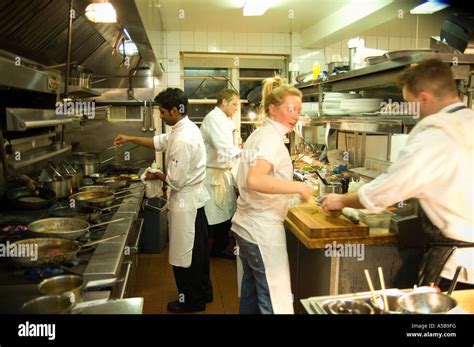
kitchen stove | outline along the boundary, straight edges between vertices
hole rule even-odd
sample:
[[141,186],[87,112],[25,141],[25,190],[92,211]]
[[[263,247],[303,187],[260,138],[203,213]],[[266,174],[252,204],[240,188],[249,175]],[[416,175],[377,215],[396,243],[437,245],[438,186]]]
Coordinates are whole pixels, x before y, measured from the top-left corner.
[[[144,195],[143,186],[139,183],[133,183],[135,189],[130,193],[141,192],[141,195],[126,197],[113,203],[121,205],[101,215],[101,222],[127,217],[125,220],[92,229],[89,234],[76,241],[84,243],[118,235],[122,236],[105,242],[79,252],[76,259],[68,264],[64,263],[59,266],[52,266],[29,269],[16,268],[6,257],[0,257],[0,292],[4,299],[0,300],[0,313],[14,312],[18,307],[12,308],[7,297],[16,297],[13,301],[17,307],[22,299],[27,299],[22,293],[30,297],[39,294],[35,292],[36,285],[46,278],[53,276],[72,273],[82,275],[86,281],[113,278],[120,279],[117,284],[109,288],[110,298],[121,298],[125,296],[132,282],[132,278],[137,265],[137,247],[141,231],[142,220],[137,218]],[[35,220],[52,217],[48,214],[49,207],[41,210],[22,210],[12,209],[7,207],[0,212],[0,243],[4,244],[26,238],[37,237],[24,230],[27,225]],[[67,199],[58,202],[67,203]],[[123,251],[129,248],[130,252]]]

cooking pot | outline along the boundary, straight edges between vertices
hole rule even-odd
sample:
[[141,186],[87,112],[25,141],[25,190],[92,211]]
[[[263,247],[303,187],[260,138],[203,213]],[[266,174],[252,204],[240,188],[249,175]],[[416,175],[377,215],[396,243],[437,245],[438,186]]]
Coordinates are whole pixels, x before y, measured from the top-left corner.
[[40,293],[47,295],[65,295],[69,297],[70,302],[75,303],[79,303],[83,301],[83,292],[87,289],[95,287],[102,287],[112,285],[118,282],[115,278],[112,279],[98,280],[86,282],[82,276],[76,275],[63,275],[59,276],[55,276],[44,280],[37,286]]
[[401,308],[399,303],[398,302],[400,295],[387,295],[387,299],[388,305],[389,310],[386,309],[384,305],[384,301],[382,296],[378,296],[375,302],[374,298],[370,298],[370,304],[374,307],[377,312],[384,314],[401,314]]
[[52,180],[48,180],[43,182],[40,182],[44,187],[51,190],[55,192],[57,198],[63,198],[67,197],[72,194],[73,188],[72,180],[72,176],[68,175],[63,175],[59,178],[56,178]]
[[[73,164],[74,168],[79,170],[83,172],[85,176],[90,176],[100,172],[101,165],[115,159],[115,157],[109,158],[101,162],[95,154],[88,153],[80,156],[76,156],[73,160]],[[86,153],[84,152],[79,152],[75,154],[82,153]]]
[[71,71],[71,76],[69,79],[69,85],[76,86],[89,89],[91,88],[91,85],[92,71],[83,67],[84,66],[77,65],[73,65]]

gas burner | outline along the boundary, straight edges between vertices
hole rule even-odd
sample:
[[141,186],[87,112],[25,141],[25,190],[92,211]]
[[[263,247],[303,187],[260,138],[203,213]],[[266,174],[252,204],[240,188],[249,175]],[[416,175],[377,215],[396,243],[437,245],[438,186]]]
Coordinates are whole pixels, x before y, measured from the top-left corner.
[[56,276],[65,274],[65,271],[59,267],[55,266],[47,266],[45,267],[28,269],[24,271],[24,275],[28,278],[39,280]]

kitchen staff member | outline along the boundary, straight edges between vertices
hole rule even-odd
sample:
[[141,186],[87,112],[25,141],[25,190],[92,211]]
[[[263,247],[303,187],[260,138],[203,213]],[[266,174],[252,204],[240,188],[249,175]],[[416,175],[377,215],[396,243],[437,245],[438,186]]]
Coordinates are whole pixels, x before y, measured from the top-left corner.
[[209,195],[204,185],[206,164],[206,157],[205,148],[199,128],[186,116],[187,98],[181,90],[176,88],[169,88],[156,95],[155,102],[159,105],[161,117],[167,125],[172,127],[171,133],[157,136],[150,138],[119,135],[114,141],[114,145],[121,144],[127,141],[165,152],[166,174],[159,172],[155,174],[149,173],[147,179],[159,179],[166,183],[170,186],[169,209],[169,261],[172,266],[179,295],[178,300],[168,303],[168,311],[175,313],[197,312],[205,310],[206,304],[213,300],[212,288],[209,269],[209,253],[207,224],[204,207]]
[[213,243],[211,247],[210,255],[214,257],[218,257],[230,259],[235,259],[235,255],[227,250],[231,225],[231,219],[235,212],[236,208],[236,199],[231,171],[233,163],[236,157],[241,151],[239,148],[234,146],[233,139],[232,118],[239,106],[239,94],[235,91],[231,89],[224,89],[217,95],[217,106],[210,112],[206,115],[200,128],[206,149],[207,160],[205,185],[211,197],[207,202],[205,206],[205,210],[210,229],[213,233]]
[[310,199],[313,192],[310,186],[301,182],[293,181],[293,168],[290,156],[284,142],[286,134],[293,130],[299,117],[302,95],[298,89],[284,83],[280,77],[265,80],[263,90],[263,107],[266,117],[263,126],[253,132],[246,142],[241,156],[237,178],[237,184],[240,195],[237,201],[237,210],[232,220],[232,231],[235,231],[238,247],[238,253],[243,265],[243,275],[241,287],[240,313],[247,314],[293,313],[293,301],[290,280],[289,264],[283,222],[287,214],[289,202],[293,194],[299,194],[304,201]]
[[[444,279],[452,279],[457,265],[465,266],[468,271],[462,271],[458,280],[468,285],[474,285],[474,244],[465,244],[474,242],[474,135],[474,112],[466,107],[459,99],[450,66],[435,59],[429,59],[409,68],[398,76],[397,83],[402,89],[404,100],[419,106],[419,122],[410,133],[405,147],[400,153],[397,161],[391,165],[387,171],[355,192],[342,195],[330,194],[322,198],[323,208],[327,211],[340,211],[343,207],[364,208],[377,213],[394,204],[413,197],[418,199],[426,215],[434,226],[425,226],[424,230],[430,241],[460,245],[472,248],[458,248],[448,260],[441,274]],[[445,287],[446,280],[444,284],[440,283],[440,287]]]

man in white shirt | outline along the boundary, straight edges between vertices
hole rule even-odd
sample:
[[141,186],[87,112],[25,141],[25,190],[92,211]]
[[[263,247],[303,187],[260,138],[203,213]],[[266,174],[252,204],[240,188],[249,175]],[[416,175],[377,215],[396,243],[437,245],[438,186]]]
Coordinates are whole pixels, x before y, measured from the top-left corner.
[[155,174],[147,173],[147,179],[160,179],[171,187],[169,202],[169,261],[172,266],[179,295],[179,299],[168,303],[168,311],[175,313],[183,313],[196,312],[205,310],[207,304],[213,300],[212,287],[210,279],[208,235],[204,206],[209,197],[204,184],[206,173],[206,158],[205,147],[199,129],[186,115],[187,99],[182,91],[176,88],[169,88],[157,95],[155,102],[159,105],[161,117],[172,129],[171,133],[157,136],[150,138],[119,135],[114,141],[114,145],[123,143],[128,141],[160,151],[165,151],[165,162],[166,174],[161,171]]
[[[430,242],[443,243],[448,250],[453,245],[460,246],[448,260],[440,276],[445,279],[452,279],[457,265],[464,266],[467,270],[460,273],[459,281],[466,287],[474,286],[474,208],[474,138],[474,112],[466,107],[459,99],[450,66],[435,59],[423,61],[401,73],[397,81],[403,92],[404,99],[419,106],[419,122],[410,133],[406,146],[400,153],[398,160],[389,167],[387,171],[355,192],[342,195],[330,194],[322,198],[323,208],[327,211],[340,211],[343,207],[364,208],[377,213],[394,204],[413,197],[418,199],[425,213],[434,227],[424,229]],[[427,264],[432,267],[437,264]]]
[[238,109],[239,105],[239,95],[235,90],[229,89],[224,89],[217,95],[217,106],[210,112],[206,115],[200,128],[206,149],[207,162],[206,167],[206,177],[205,184],[211,197],[206,203],[205,210],[209,226],[209,230],[213,235],[213,241],[210,252],[211,256],[229,259],[235,259],[235,255],[227,249],[229,242],[229,236],[231,225],[231,221],[236,209],[236,198],[233,185],[233,181],[231,170],[236,157],[241,151],[238,147],[234,146],[233,139],[233,131],[232,118]]

